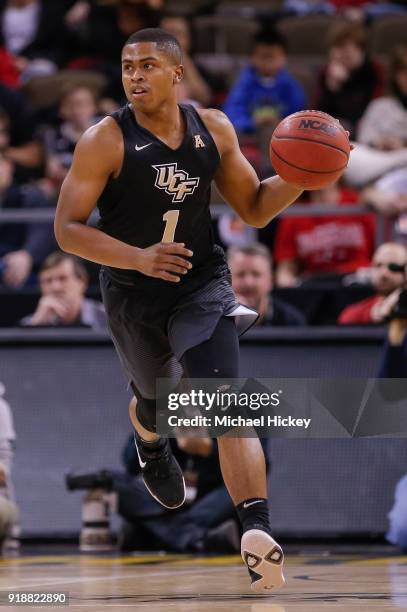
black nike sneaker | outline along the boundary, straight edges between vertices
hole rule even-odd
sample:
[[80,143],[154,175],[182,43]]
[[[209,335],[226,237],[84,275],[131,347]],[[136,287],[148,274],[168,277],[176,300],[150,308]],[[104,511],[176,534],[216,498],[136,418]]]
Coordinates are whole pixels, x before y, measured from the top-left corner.
[[161,439],[162,445],[156,450],[146,448],[146,445],[141,442],[137,434],[135,434],[135,443],[142,475],[145,486],[154,499],[168,509],[175,509],[180,507],[184,503],[186,495],[185,483],[182,471],[171,450],[168,439]]

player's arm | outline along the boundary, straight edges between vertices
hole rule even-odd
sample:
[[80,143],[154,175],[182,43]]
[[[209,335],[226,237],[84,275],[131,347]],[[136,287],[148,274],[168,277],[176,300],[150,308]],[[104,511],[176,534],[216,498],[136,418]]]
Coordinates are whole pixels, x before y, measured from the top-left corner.
[[184,274],[191,266],[185,258],[192,254],[184,245],[173,243],[165,244],[159,243],[145,249],[141,249],[127,244],[110,236],[98,229],[87,225],[88,218],[96,206],[97,202],[109,179],[118,175],[123,161],[124,151],[123,138],[113,119],[108,118],[86,131],[78,143],[76,148],[72,165],[62,186],[55,217],[55,235],[61,249],[97,263],[118,268],[136,270],[144,274],[177,283],[180,278],[179,274]]
[[224,198],[247,224],[257,227],[263,227],[298,198],[303,190],[296,186],[286,182],[277,175],[260,182],[255,171],[241,152],[235,130],[230,122],[222,112],[211,109],[206,111],[201,111],[202,117],[211,133],[218,148],[221,160],[215,179],[218,190]]

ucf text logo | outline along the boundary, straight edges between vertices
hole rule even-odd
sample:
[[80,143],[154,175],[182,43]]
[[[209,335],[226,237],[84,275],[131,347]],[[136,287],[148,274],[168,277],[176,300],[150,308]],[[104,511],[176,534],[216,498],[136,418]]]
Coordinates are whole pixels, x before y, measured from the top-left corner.
[[183,202],[186,196],[193,194],[200,181],[200,177],[190,178],[188,173],[182,170],[178,170],[177,163],[173,163],[169,164],[154,165],[153,167],[157,172],[157,177],[155,182],[155,186],[160,189],[163,189],[168,195],[172,196],[172,203],[178,203]]

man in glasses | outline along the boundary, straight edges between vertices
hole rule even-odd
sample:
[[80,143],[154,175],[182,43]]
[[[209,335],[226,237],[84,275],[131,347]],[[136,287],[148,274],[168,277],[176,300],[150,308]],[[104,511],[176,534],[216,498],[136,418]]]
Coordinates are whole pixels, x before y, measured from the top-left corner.
[[371,274],[372,285],[375,290],[375,295],[351,305],[344,309],[338,318],[338,323],[344,325],[354,325],[381,324],[390,312],[396,305],[399,299],[401,291],[406,286],[407,276],[407,250],[402,244],[393,242],[383,244],[378,248],[373,256]]

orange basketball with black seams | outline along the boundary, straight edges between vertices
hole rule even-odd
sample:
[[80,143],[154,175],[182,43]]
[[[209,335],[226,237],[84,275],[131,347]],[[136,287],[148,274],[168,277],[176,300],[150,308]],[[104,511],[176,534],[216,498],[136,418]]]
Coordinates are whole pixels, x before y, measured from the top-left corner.
[[270,158],[274,169],[285,181],[295,184],[305,189],[320,189],[336,181],[344,172],[348,164],[350,152],[350,145],[348,135],[337,119],[320,111],[309,110],[295,113],[287,117],[280,122],[273,133],[270,145]]

